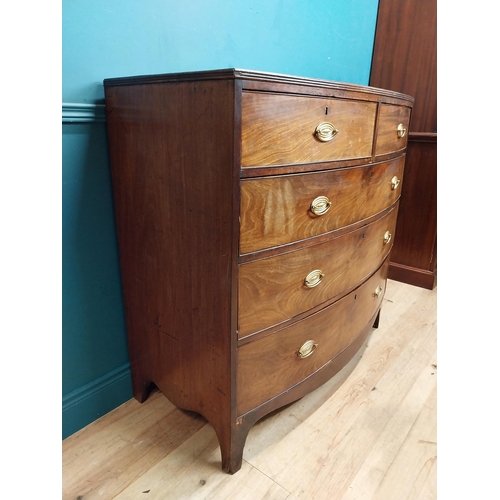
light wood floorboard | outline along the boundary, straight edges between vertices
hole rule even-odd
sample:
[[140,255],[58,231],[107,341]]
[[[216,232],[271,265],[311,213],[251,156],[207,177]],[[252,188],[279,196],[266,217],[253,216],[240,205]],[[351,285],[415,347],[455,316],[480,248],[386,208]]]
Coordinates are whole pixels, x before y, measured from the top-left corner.
[[242,469],[233,476],[221,472],[220,453],[215,433],[202,417],[176,408],[156,390],[142,405],[133,399],[62,442],[62,469],[63,500],[189,499],[286,500],[306,499],[317,500],[428,500],[436,498],[437,476],[436,393],[437,389],[436,320],[437,293],[389,280],[383,306],[380,324],[355,357],[338,375],[306,397],[264,418],[251,429],[246,444]]

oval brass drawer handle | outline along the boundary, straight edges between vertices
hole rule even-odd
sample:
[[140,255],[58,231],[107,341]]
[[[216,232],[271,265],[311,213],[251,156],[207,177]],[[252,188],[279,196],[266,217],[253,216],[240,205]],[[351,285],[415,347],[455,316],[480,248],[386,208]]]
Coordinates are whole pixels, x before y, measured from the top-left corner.
[[391,180],[391,189],[394,190],[399,186],[400,182],[399,178],[396,176],[394,176]]
[[318,286],[321,282],[325,275],[323,274],[321,270],[313,270],[305,277],[304,281],[304,285],[309,288],[312,288]]
[[383,290],[381,286],[377,286],[377,287],[373,293],[374,298],[375,297],[379,297]]
[[319,196],[313,200],[310,206],[310,211],[316,215],[319,216],[323,215],[328,212],[332,204],[332,202],[325,196]]
[[407,130],[402,123],[400,123],[397,128],[397,134],[398,138],[403,138],[406,134]]
[[392,235],[389,231],[386,231],[384,235],[383,240],[384,244],[388,244],[391,241]]
[[303,359],[309,356],[314,352],[317,347],[317,344],[312,340],[308,340],[301,346],[297,353],[298,356]]
[[315,135],[318,140],[322,142],[327,142],[333,139],[338,132],[338,131],[331,122],[322,122],[317,125],[315,131]]

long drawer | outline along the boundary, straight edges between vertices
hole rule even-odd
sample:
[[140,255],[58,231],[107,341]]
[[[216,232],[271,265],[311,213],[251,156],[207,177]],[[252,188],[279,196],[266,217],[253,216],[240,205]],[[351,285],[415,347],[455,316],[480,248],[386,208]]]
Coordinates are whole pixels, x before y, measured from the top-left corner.
[[237,384],[238,390],[237,413],[241,415],[285,391],[306,378],[331,360],[352,342],[374,315],[380,306],[385,290],[388,260],[366,282],[342,299],[299,322],[271,335],[239,347],[238,352]]
[[314,307],[357,285],[379,266],[387,256],[392,246],[392,236],[395,230],[397,215],[397,204],[388,214],[366,226],[331,240],[294,251],[240,265],[239,274],[239,289],[238,335],[240,339],[246,336],[282,322]]
[[404,163],[404,156],[391,161],[357,167],[311,173],[241,180],[240,233],[240,255],[304,239],[341,228],[360,221],[378,213],[392,205],[400,197]]
[[355,158],[370,157],[372,152],[374,129],[377,106],[375,102],[358,101],[354,100],[286,95],[252,92],[242,92],[242,167],[279,165],[329,161]]

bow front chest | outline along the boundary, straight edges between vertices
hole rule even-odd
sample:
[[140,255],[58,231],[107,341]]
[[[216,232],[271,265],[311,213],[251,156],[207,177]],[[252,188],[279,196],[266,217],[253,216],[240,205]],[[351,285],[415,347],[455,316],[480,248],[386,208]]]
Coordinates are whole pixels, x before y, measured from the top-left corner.
[[106,79],[104,83],[111,169],[134,397],[143,402],[153,384],[178,407],[202,414],[214,428],[220,444],[223,470],[234,474],[241,466],[243,449],[250,427],[264,415],[309,393],[333,376],[355,355],[378,320],[387,277],[389,253],[393,242],[402,183],[408,130],[413,98],[397,93],[363,86],[260,72],[233,69],[225,70]]

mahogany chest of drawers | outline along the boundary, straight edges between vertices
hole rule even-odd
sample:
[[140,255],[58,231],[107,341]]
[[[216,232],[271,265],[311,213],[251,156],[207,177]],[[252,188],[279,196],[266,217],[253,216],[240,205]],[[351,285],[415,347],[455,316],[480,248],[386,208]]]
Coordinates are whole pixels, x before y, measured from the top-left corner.
[[220,444],[223,470],[233,474],[241,467],[243,448],[251,425],[271,411],[300,398],[332,377],[353,357],[379,319],[402,184],[408,125],[414,99],[394,92],[355,85],[274,74],[232,69],[212,71],[108,79],[104,81],[109,147],[134,397],[143,402],[153,383],[178,407],[201,413],[215,429]]

